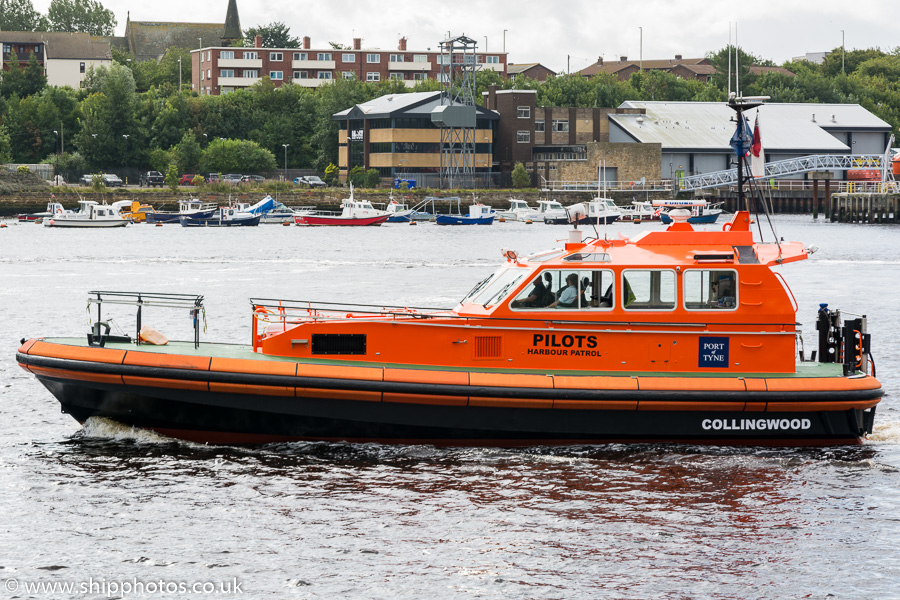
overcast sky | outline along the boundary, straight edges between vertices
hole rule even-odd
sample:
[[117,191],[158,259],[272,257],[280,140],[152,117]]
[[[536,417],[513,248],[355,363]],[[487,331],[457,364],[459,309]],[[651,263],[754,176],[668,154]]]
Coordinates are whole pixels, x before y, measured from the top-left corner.
[[[697,58],[728,44],[730,23],[737,23],[738,44],[747,52],[780,63],[808,52],[828,51],[841,45],[843,29],[846,50],[875,47],[890,51],[900,44],[900,2],[879,1],[855,5],[844,0],[725,2],[721,0],[648,0],[634,1],[586,0],[538,1],[402,0],[332,0],[324,2],[303,2],[279,0],[237,0],[242,29],[281,20],[295,37],[311,36],[313,49],[327,47],[329,41],[350,44],[353,37],[362,37],[364,48],[396,49],[398,37],[407,36],[409,51],[433,48],[449,33],[453,36],[464,34],[478,41],[478,50],[503,51],[504,43],[511,63],[539,62],[556,71],[577,71],[595,62],[599,56],[612,61],[621,56],[650,59],[672,58],[675,54]],[[114,12],[118,22],[116,33],[122,35],[129,9],[134,21],[223,22],[228,0],[157,0],[148,5],[126,0],[101,0],[104,6]],[[45,13],[50,0],[34,0],[35,8]]]

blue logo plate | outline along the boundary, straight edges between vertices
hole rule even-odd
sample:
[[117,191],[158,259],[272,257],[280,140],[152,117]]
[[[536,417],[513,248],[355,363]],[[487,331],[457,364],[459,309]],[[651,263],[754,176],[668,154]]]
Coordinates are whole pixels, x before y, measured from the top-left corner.
[[725,337],[699,337],[699,368],[725,368],[729,367],[729,338]]

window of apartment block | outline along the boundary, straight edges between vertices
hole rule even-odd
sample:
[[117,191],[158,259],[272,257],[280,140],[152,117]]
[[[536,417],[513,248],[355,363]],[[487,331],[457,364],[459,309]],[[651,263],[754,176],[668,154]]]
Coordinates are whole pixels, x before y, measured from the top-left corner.
[[243,70],[243,77],[248,78],[257,78],[259,75],[259,71],[256,69],[247,69]]
[[380,63],[380,54],[368,54],[366,55],[367,59],[367,63],[376,63],[374,64]]
[[484,57],[484,62],[490,64],[499,64],[499,56],[491,55]]
[[569,132],[569,120],[558,120],[554,119],[552,122],[552,132]]
[[391,54],[389,57],[389,62],[396,62],[400,63],[404,62],[404,55],[400,54]]
[[392,80],[404,80],[405,78],[403,73],[390,73],[388,77]]
[[517,118],[530,118],[530,106],[517,106]]
[[80,62],[80,67],[79,65],[80,71],[80,73],[85,73],[86,67],[85,63],[84,62]]
[[10,44],[4,44],[3,48],[3,52],[4,54],[8,54],[12,52],[12,45]]
[[413,58],[413,62],[428,62],[428,56],[423,54],[415,54]]
[[331,80],[332,78],[332,73],[329,71],[319,71],[318,74],[318,79],[323,80]]
[[219,58],[222,59],[233,59],[234,57],[234,51],[220,51],[220,55]]
[[308,79],[308,71],[294,71],[293,74],[293,79]]
[[355,73],[352,71],[343,71],[342,74],[343,79],[348,80],[352,79],[355,77]]
[[438,73],[436,79],[438,81],[442,83],[445,83],[449,81],[449,75],[446,73]]
[[36,54],[40,53],[40,46],[34,46],[34,53]]
[[416,80],[423,80],[427,79],[427,74],[422,72],[418,72],[420,73],[414,73],[413,75],[413,79]]
[[200,71],[200,80],[203,81],[205,80],[205,71],[201,70]]
[[269,71],[269,76],[273,81],[278,80],[283,80],[283,72],[281,71]]
[[283,61],[283,53],[279,52],[270,52],[270,60],[272,61],[279,62]]
[[332,59],[332,54],[330,53],[318,53],[317,56],[317,60],[320,61],[331,61]]
[[545,121],[542,119],[539,120],[537,118],[534,123],[535,132],[545,132]]
[[436,64],[441,65],[447,65],[451,64],[450,60],[450,56],[446,54],[441,54],[436,57]]
[[244,59],[251,60],[255,60],[259,58],[258,56],[258,52],[254,51],[244,51],[243,56]]
[[517,131],[517,143],[530,143],[530,131]]
[[375,81],[380,81],[380,72],[367,72],[366,76],[366,80],[370,82]]
[[343,53],[342,56],[342,62],[347,63],[355,63],[356,54],[352,53]]
[[206,73],[206,77],[207,79],[211,79],[211,70],[209,69],[207,69]]
[[234,77],[234,70],[232,69],[220,69],[220,77]]
[[307,60],[307,53],[295,52],[293,54],[293,60],[298,61],[303,61]]

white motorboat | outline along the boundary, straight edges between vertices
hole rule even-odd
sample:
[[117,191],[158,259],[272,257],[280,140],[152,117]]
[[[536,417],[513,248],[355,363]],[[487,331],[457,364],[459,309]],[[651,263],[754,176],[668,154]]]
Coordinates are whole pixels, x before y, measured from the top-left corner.
[[495,212],[495,217],[511,220],[524,221],[529,220],[527,215],[533,215],[541,210],[538,208],[530,207],[525,200],[510,198],[510,205],[509,209]]
[[568,223],[568,215],[565,209],[560,202],[553,200],[540,200],[538,209],[532,212],[525,212],[520,220],[542,221],[549,224],[564,224]]
[[43,225],[47,227],[91,228],[108,227],[125,227],[130,221],[123,219],[119,211],[123,207],[131,204],[130,200],[117,201],[112,205],[101,204],[92,200],[79,200],[79,210],[71,213],[54,213],[51,217],[43,219]]
[[[622,212],[613,199],[602,197],[597,197],[587,203],[576,205],[582,207],[576,223],[583,224],[606,224],[618,220],[621,216]],[[569,207],[569,212],[571,217],[573,207]]]
[[662,207],[654,207],[650,201],[639,201],[633,200],[630,206],[620,207],[621,213],[620,220],[625,221],[642,221],[659,220]]

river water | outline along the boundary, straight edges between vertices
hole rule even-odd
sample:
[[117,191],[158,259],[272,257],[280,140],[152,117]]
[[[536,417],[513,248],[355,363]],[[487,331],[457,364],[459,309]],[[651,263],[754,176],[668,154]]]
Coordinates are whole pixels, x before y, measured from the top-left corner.
[[[83,430],[36,380],[16,366],[14,356],[20,337],[84,334],[87,330],[86,297],[90,289],[204,294],[207,308],[207,341],[249,342],[249,298],[282,298],[449,307],[501,262],[501,247],[526,253],[559,245],[567,228],[501,222],[489,227],[443,228],[428,224],[339,229],[268,226],[227,230],[137,225],[118,230],[70,231],[15,224],[0,230],[0,507],[0,597],[33,598],[559,598],[900,598],[900,410],[896,400],[900,382],[900,264],[897,227],[813,222],[809,216],[780,216],[778,235],[820,247],[810,260],[780,267],[798,302],[808,348],[815,347],[814,315],[819,302],[868,316],[878,374],[888,393],[878,409],[875,434],[861,447],[822,449],[709,448],[659,445],[500,449],[301,443],[246,449],[179,443],[109,422],[90,422]],[[188,315],[148,311],[143,319],[172,338],[189,339]],[[608,226],[629,235],[655,225]],[[115,320],[130,332],[132,320],[125,314]]]

